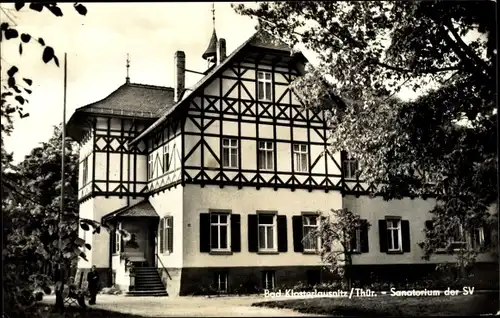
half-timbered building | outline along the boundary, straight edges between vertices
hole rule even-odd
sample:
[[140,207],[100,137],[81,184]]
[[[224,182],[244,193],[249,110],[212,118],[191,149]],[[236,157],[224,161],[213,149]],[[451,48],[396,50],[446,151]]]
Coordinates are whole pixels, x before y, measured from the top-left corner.
[[[328,149],[328,132],[323,111],[306,110],[289,87],[294,78],[303,74],[306,58],[300,53],[291,53],[289,48],[257,33],[226,56],[225,39],[218,39],[215,30],[203,56],[209,66],[195,87],[185,88],[186,57],[183,51],[175,52],[175,84],[173,88],[130,83],[128,76],[125,84],[102,100],[77,109],[67,125],[69,135],[80,143],[79,199],[81,216],[112,225],[116,230],[80,234],[93,248],[87,252],[88,261],[80,260],[79,274],[96,265],[106,285],[115,284],[128,290],[132,284],[136,293],[166,292],[170,295],[183,295],[213,291],[229,292],[294,285],[300,282],[313,284],[333,278],[323,271],[316,241],[302,239],[319,224],[317,211],[348,208],[373,225],[359,230],[351,248],[358,253],[352,258],[360,277],[374,271],[409,274],[415,272],[410,266],[431,266],[453,258],[449,255],[437,255],[429,261],[422,260],[422,251],[416,244],[424,239],[423,231],[435,202],[430,198],[426,200],[406,198],[390,201],[367,196],[368,185],[359,180],[356,162],[340,153],[331,153]],[[487,230],[480,229],[473,235],[460,235],[458,240],[479,246],[488,240]],[[129,262],[134,264],[135,280],[130,278]],[[118,229],[124,229],[131,234],[125,241]],[[479,255],[479,261],[488,262],[488,255]]]

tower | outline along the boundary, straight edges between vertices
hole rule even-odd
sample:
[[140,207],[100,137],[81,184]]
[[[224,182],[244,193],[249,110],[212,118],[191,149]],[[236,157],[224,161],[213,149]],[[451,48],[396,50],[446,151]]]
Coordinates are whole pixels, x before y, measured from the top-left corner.
[[208,66],[209,67],[216,63],[217,49],[217,45],[218,41],[215,28],[215,11],[214,4],[212,4],[212,9],[213,31],[209,44],[205,52],[203,53],[202,58],[208,61]]

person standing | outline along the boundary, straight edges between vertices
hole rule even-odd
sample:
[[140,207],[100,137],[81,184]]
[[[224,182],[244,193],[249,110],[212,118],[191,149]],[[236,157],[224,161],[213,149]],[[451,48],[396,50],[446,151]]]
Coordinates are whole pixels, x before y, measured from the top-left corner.
[[96,266],[94,265],[93,265],[91,270],[88,274],[87,276],[88,286],[90,294],[90,299],[89,304],[92,305],[96,304],[96,297],[98,289],[98,283],[99,277],[96,270]]

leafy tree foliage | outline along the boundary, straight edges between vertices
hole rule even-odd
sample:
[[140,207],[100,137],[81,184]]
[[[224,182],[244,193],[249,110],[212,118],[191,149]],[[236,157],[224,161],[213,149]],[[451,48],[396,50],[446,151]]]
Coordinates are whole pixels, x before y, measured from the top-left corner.
[[[457,224],[461,224],[466,233],[481,225],[488,224],[494,228],[499,220],[488,213],[488,208],[498,201],[497,168],[496,55],[495,1],[464,1],[460,2],[440,1],[295,1],[291,2],[262,2],[256,7],[241,5],[233,6],[238,13],[259,19],[259,28],[294,47],[299,43],[318,55],[318,63],[295,81],[293,87],[307,107],[325,110],[331,130],[331,151],[345,150],[358,160],[361,170],[361,177],[368,183],[373,185],[372,194],[382,195],[388,200],[408,196],[426,198],[431,195],[437,199],[437,206],[432,210],[434,227],[426,231],[426,238],[422,245],[427,259],[450,238]],[[394,97],[404,88],[416,92],[419,98],[404,101]],[[473,263],[475,256],[471,255],[466,263]]]
[[322,214],[320,218],[321,222],[316,230],[310,232],[304,239],[307,240],[320,238],[321,246],[320,253],[322,261],[329,266],[331,271],[345,278],[346,287],[350,290],[352,282],[352,252],[353,241],[356,237],[356,231],[364,227],[368,229],[371,225],[367,221],[360,218],[360,216],[347,209],[333,209],[327,214]]

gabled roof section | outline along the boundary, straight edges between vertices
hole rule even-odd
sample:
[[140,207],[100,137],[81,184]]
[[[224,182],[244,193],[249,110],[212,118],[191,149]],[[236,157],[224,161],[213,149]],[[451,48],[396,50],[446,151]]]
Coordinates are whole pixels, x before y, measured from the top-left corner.
[[[212,68],[202,79],[195,84],[191,90],[187,91],[183,94],[183,98],[174,105],[168,108],[160,118],[142,133],[129,143],[132,144],[138,141],[166,120],[169,115],[198,92],[205,84],[209,83],[216,75],[224,70],[234,60],[235,56],[242,52],[244,48],[251,46],[261,48],[271,49],[286,52],[292,55],[292,51],[290,47],[283,43],[273,39],[269,36],[258,31],[236,49],[221,63]],[[306,62],[306,58],[301,53],[297,52],[293,55],[300,57]]]
[[174,104],[174,89],[169,87],[156,86],[150,85],[131,83],[125,83],[108,96],[101,100],[79,108],[75,112],[80,112],[106,114],[129,116],[149,118],[159,118],[162,112]]
[[151,204],[147,200],[143,200],[133,205],[121,208],[102,217],[102,222],[105,223],[111,220],[116,218],[129,217],[159,217],[159,216]]

